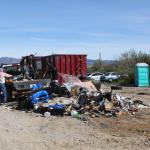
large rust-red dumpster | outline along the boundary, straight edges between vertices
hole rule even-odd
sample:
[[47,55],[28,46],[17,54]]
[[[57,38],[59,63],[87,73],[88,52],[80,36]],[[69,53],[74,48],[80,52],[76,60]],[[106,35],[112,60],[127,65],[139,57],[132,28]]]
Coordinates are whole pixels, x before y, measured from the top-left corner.
[[69,54],[71,55],[62,54],[56,55],[57,54],[49,56],[48,56],[50,60],[50,61],[53,65],[53,66],[57,68],[58,72],[62,73],[67,74],[73,75],[78,77],[81,76],[86,76],[87,68],[87,62],[86,62],[87,60],[86,55],[73,55]]
[[[87,70],[87,55],[79,55],[63,54],[56,54],[54,55],[48,56],[51,63],[58,71],[60,73],[72,75],[79,77],[82,76],[86,76]],[[61,81],[60,77],[58,75],[58,80]]]
[[[36,72],[36,79],[40,79],[44,77],[42,76],[45,75],[44,78],[50,78],[50,71],[51,71],[49,66],[47,65],[50,64],[53,66],[51,67],[55,67],[59,73],[73,75],[78,77],[82,76],[86,76],[87,70],[87,55],[83,54],[52,54],[54,55],[44,56],[41,57],[39,56],[34,57],[33,61],[29,61],[31,62]],[[59,81],[60,81],[60,77],[58,76]]]

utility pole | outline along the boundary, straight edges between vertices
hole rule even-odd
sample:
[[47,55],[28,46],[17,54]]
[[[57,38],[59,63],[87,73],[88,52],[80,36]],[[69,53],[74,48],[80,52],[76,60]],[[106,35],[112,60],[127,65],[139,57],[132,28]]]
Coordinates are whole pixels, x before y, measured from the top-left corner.
[[99,52],[99,72],[101,69],[101,52]]

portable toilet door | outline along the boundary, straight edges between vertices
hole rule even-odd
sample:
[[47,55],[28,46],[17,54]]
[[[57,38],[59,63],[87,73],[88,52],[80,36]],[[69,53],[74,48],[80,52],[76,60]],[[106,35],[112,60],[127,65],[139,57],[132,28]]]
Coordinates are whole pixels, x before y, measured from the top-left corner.
[[148,64],[144,63],[137,63],[135,67],[135,85],[139,87],[148,87],[149,85],[149,68]]

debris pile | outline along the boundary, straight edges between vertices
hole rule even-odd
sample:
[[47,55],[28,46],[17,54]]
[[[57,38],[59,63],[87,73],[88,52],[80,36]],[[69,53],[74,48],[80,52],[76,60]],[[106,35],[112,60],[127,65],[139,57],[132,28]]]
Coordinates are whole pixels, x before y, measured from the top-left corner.
[[112,90],[107,92],[102,90],[103,89],[97,90],[91,81],[87,81],[83,82],[81,81],[76,77],[68,75],[62,74],[60,74],[64,81],[65,81],[63,85],[61,87],[56,84],[53,83],[47,90],[40,89],[39,91],[33,93],[26,99],[28,102],[28,107],[30,103],[30,108],[36,112],[38,113],[42,113],[44,116],[48,117],[51,115],[70,115],[73,117],[82,119],[83,114],[84,115],[89,116],[93,118],[102,116],[109,117],[116,117],[122,115],[126,115],[128,114],[133,115],[140,109],[146,109],[149,107],[142,102],[143,101],[137,100],[133,100],[129,98],[123,97],[112,93]]

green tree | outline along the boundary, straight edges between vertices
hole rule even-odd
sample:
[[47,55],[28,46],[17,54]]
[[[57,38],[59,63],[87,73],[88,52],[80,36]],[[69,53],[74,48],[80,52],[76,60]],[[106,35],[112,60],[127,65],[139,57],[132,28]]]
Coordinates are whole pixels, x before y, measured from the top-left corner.
[[134,68],[136,63],[146,63],[150,65],[150,54],[145,53],[140,51],[136,51],[135,49],[131,49],[131,50],[122,54],[121,55],[118,61],[117,67],[117,71],[120,72],[128,74],[128,78],[127,82],[130,84],[133,84],[134,82]]
[[92,65],[91,70],[94,72],[100,72],[101,71],[102,63],[101,64],[99,60],[96,60],[94,64]]

